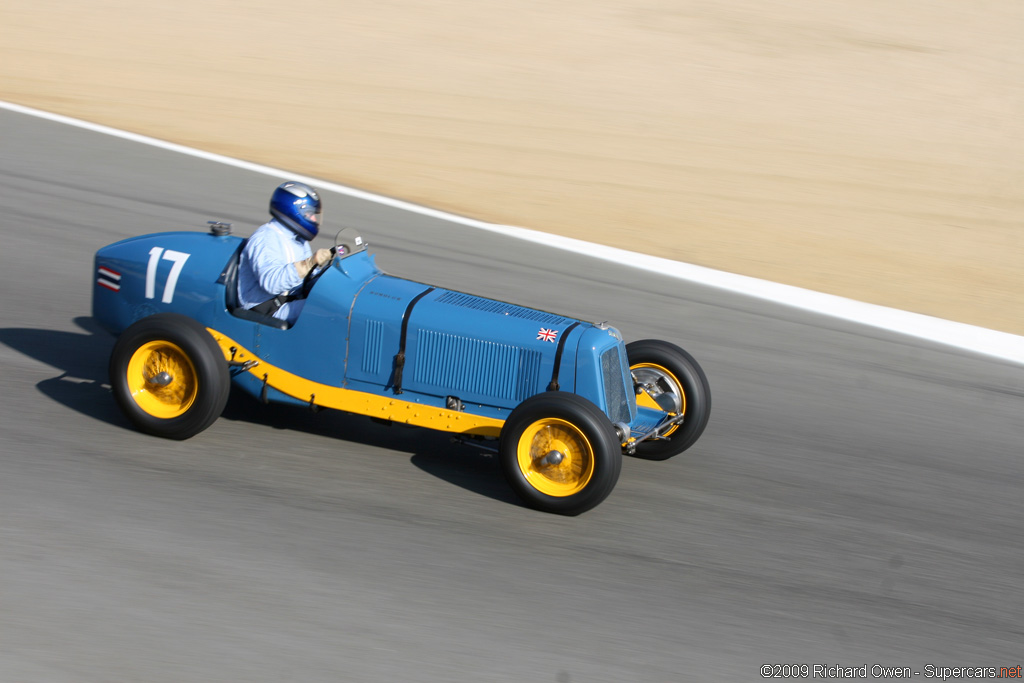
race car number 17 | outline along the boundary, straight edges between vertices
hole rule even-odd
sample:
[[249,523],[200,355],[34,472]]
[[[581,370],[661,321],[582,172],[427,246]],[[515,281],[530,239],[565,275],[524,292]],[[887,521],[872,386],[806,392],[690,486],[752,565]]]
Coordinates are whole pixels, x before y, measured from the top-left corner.
[[156,282],[158,265],[161,260],[167,260],[173,263],[164,286],[161,301],[165,303],[172,303],[174,292],[180,274],[190,254],[154,246],[150,251],[146,279],[145,298],[150,299],[155,298]]

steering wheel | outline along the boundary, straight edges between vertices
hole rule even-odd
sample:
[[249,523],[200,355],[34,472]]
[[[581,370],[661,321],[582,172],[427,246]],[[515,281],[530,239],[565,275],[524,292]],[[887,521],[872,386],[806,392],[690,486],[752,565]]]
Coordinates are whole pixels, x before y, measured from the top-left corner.
[[337,247],[330,248],[331,257],[326,263],[321,266],[314,266],[304,277],[301,287],[301,298],[306,299],[314,284],[327,272],[337,256]]

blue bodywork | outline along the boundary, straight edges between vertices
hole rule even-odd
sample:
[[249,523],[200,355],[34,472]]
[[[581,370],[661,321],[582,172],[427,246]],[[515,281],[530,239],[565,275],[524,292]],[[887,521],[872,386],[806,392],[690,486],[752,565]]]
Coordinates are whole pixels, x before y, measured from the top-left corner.
[[[139,319],[161,312],[178,312],[233,340],[257,359],[327,387],[338,387],[419,404],[502,420],[527,397],[555,388],[578,394],[596,404],[613,423],[627,423],[634,433],[644,433],[664,417],[664,413],[637,406],[622,337],[614,328],[395,277],[380,271],[370,253],[362,249],[335,259],[312,289],[297,322],[288,330],[276,320],[258,320],[254,314],[232,310],[234,265],[245,240],[235,236],[195,232],[167,232],[124,240],[100,249],[95,258],[93,317],[115,336]],[[307,403],[309,398],[288,395],[251,372],[233,372],[233,382],[251,395],[271,400]],[[399,361],[405,320],[404,365]]]

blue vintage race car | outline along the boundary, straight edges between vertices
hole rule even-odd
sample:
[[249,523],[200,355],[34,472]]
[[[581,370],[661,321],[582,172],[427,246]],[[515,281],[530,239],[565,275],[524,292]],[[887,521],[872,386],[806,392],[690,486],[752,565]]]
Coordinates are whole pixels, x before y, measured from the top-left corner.
[[211,426],[224,409],[231,384],[261,400],[336,409],[387,421],[439,430],[497,452],[508,483],[529,506],[553,513],[578,514],[598,504],[610,493],[619,476],[623,452],[663,460],[691,447],[706,427],[711,401],[707,378],[693,357],[673,344],[652,339],[625,344],[615,328],[391,276],[378,268],[363,239],[350,228],[338,233],[333,261],[306,278],[306,303],[295,325],[237,307],[236,267],[245,240],[231,234],[228,224],[212,223],[210,232],[168,232],[126,239],[96,252],[93,316],[106,329],[118,336],[110,361],[110,381],[116,401],[133,424],[148,434],[184,440]]

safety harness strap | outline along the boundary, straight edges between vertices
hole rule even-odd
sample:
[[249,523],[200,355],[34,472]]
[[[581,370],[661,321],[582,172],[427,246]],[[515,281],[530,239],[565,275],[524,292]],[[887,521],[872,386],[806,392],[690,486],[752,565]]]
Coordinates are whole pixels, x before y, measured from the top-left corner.
[[299,299],[304,298],[301,293],[291,294],[286,293],[274,297],[249,309],[258,313],[272,316],[285,304]]

